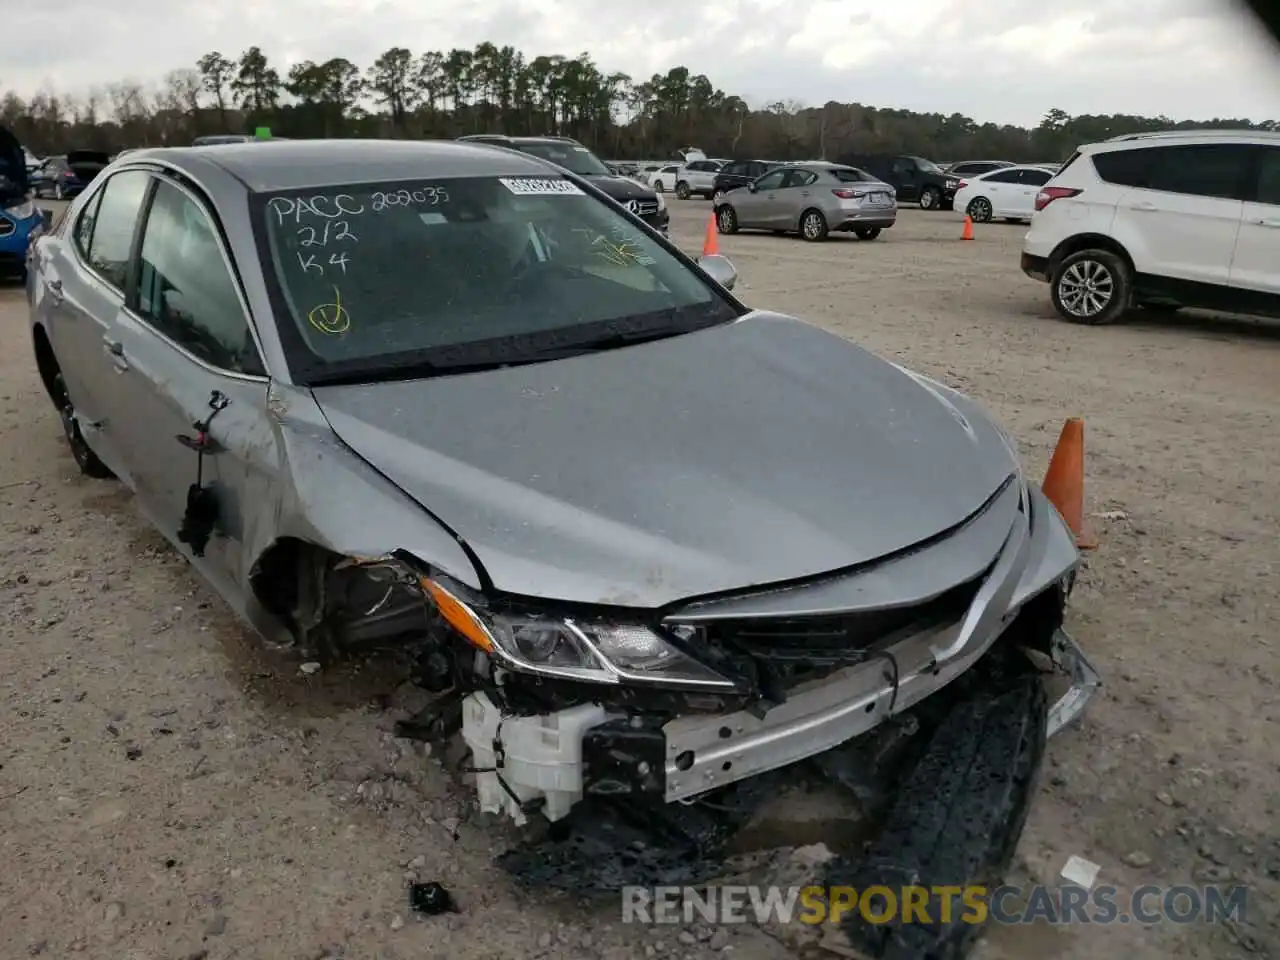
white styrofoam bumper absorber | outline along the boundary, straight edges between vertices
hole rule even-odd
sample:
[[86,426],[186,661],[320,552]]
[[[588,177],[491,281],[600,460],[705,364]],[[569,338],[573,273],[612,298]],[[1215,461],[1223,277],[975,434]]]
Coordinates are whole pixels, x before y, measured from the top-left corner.
[[565,816],[583,794],[582,745],[584,732],[610,718],[604,709],[591,703],[552,713],[528,717],[504,716],[483,691],[470,694],[463,702],[462,736],[473,754],[472,766],[481,771],[475,777],[482,812],[509,814],[517,825],[523,825],[527,819],[520,806],[541,796],[545,801],[542,812],[552,822]]

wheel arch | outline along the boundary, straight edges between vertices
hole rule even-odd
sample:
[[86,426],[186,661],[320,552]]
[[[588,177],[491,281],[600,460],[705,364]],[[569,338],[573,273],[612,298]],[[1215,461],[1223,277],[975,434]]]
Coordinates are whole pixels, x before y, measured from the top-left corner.
[[51,402],[57,407],[59,399],[55,385],[55,379],[60,371],[60,366],[57,361],[51,342],[42,324],[36,324],[32,331],[33,348],[38,372],[43,385]]
[[1061,242],[1052,252],[1049,257],[1049,273],[1051,278],[1064,259],[1073,254],[1088,249],[1102,249],[1114,253],[1124,261],[1132,276],[1135,271],[1134,262],[1126,248],[1117,241],[1107,235],[1095,233],[1086,233],[1072,236]]

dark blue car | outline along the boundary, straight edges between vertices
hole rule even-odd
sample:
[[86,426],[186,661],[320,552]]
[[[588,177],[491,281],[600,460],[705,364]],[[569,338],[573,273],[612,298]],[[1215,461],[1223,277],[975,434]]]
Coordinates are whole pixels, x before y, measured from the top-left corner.
[[76,150],[62,156],[49,156],[33,177],[31,186],[37,197],[50,197],[61,200],[73,197],[82,191],[110,161],[110,156],[104,152],[92,150]]
[[32,201],[24,151],[16,138],[6,129],[0,126],[0,279],[25,280],[28,251],[31,243],[44,229],[44,217]]

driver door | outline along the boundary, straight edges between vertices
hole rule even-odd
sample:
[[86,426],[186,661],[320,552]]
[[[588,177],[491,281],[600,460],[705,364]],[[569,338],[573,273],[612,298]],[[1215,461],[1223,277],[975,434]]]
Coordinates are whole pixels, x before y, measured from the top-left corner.
[[788,170],[781,169],[765,174],[734,195],[733,203],[740,227],[756,229],[779,229],[773,224],[781,215],[778,210],[778,195]]
[[892,181],[895,186],[898,200],[910,202],[920,200],[920,180],[914,162],[904,158],[898,158],[893,161],[892,168]]

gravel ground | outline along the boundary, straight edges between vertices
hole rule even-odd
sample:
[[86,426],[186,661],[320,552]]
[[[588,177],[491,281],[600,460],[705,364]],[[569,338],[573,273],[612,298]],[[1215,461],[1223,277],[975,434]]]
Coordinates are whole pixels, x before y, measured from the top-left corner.
[[[414,701],[394,665],[373,663],[305,677],[292,660],[262,650],[161,537],[139,520],[124,489],[78,475],[34,370],[20,289],[0,289],[0,514],[0,859],[0,956],[100,957],[109,960],[330,958],[731,958],[768,960],[810,951],[811,930],[639,928],[619,924],[619,911],[516,890],[489,862],[506,838],[482,822],[421,748],[390,736],[393,720]],[[994,928],[980,951],[985,960],[1280,956],[1274,904],[1280,874],[1280,746],[1273,638],[1280,468],[1274,413],[1280,406],[1280,326],[1205,314],[1143,319],[1096,331],[1057,321],[1044,288],[1016,270],[1022,227],[988,224],[962,244],[958,216],[905,211],[898,226],[870,244],[838,236],[820,247],[770,235],[721,238],[749,303],[801,315],[978,397],[1013,431],[1034,474],[1042,472],[1064,417],[1086,418],[1090,509],[1101,538],[1076,591],[1069,627],[1091,654],[1107,682],[1081,727],[1057,738],[1019,855],[1016,882],[1051,882],[1072,853],[1102,865],[1100,880],[1127,890],[1140,884],[1241,883],[1251,887],[1247,923]],[[406,908],[405,877],[441,880],[460,903],[458,914],[419,920]],[[672,233],[690,251],[699,248],[710,205],[676,202]],[[801,804],[782,818],[809,834]]]

